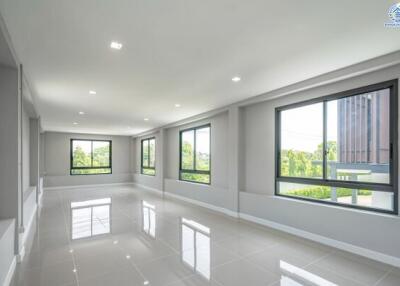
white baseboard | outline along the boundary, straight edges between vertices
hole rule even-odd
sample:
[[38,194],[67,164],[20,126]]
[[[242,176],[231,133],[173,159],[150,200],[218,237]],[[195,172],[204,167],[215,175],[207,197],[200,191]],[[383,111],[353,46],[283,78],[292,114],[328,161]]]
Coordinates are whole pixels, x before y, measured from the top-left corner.
[[145,185],[137,183],[133,182],[135,183],[132,183],[133,185],[138,187],[141,188],[154,192],[159,194],[163,194],[163,191],[155,188],[149,187]]
[[396,267],[400,267],[400,258],[395,257],[381,253],[347,243],[326,237],[312,233],[299,229],[264,219],[256,217],[243,213],[239,213],[239,217],[242,219],[269,227],[278,230],[300,237],[304,238],[329,246],[348,252],[368,258],[374,260],[391,265]]
[[185,197],[167,192],[164,192],[158,189],[150,187],[137,183],[132,183],[135,185],[140,188],[155,192],[159,194],[163,194],[168,197],[173,198],[193,204],[202,207],[222,213],[232,217],[238,218],[238,213],[227,209],[203,202]]
[[38,207],[42,207],[43,199],[43,188],[39,194],[38,199]]
[[64,186],[48,187],[44,187],[43,190],[46,191],[61,190],[66,189],[70,189],[89,188],[101,187],[116,186],[127,185],[131,185],[134,183],[132,182],[123,182],[119,183],[114,183],[100,184],[96,184],[78,185]]
[[203,202],[188,198],[178,195],[167,192],[165,192],[165,195],[168,197],[174,198],[180,200],[196,205],[202,207],[215,211],[219,212],[232,217],[237,218],[238,218],[238,213],[228,209]]
[[31,230],[34,219],[35,219],[38,208],[37,203],[34,208],[33,213],[29,220],[29,221],[25,227],[24,225],[24,229],[22,243],[23,247],[25,245],[27,238]]
[[8,271],[4,281],[3,284],[3,286],[9,286],[11,283],[11,281],[15,272],[16,266],[16,256],[14,256],[14,257]]
[[21,263],[23,261],[25,254],[25,246],[23,245],[19,253],[19,254],[16,255],[16,261],[17,263]]
[[37,213],[38,207],[37,203],[34,207],[33,213],[29,219],[29,222],[23,227],[22,238],[21,243],[22,241],[22,246],[19,254],[17,254],[16,259],[18,263],[21,263],[23,261],[25,254],[25,244],[27,240],[28,236],[31,231],[32,226]]

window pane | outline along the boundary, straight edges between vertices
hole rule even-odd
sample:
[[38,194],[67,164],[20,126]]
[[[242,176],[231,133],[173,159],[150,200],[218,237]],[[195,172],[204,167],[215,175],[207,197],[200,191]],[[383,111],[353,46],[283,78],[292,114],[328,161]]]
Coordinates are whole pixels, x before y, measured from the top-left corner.
[[84,141],[74,140],[72,144],[73,144],[72,149],[73,147],[73,167],[91,167],[91,141]]
[[149,162],[149,166],[151,167],[155,167],[155,139],[150,139],[152,140],[149,140],[150,147]]
[[323,103],[319,103],[287,110],[281,111],[281,163],[280,172],[281,176],[316,178],[322,178],[323,174],[322,166],[323,152]]
[[153,175],[154,177],[155,173],[155,169],[143,168],[142,170],[142,174],[149,175]]
[[206,170],[206,171],[210,170],[210,127],[206,127],[206,128],[197,129],[196,132],[196,170]]
[[204,183],[209,184],[210,182],[210,175],[206,174],[198,174],[181,172],[181,180],[191,181],[193,182]]
[[106,167],[110,166],[110,142],[104,141],[93,141],[93,167]]
[[327,143],[328,147],[327,168],[327,175],[329,179],[366,182],[383,183],[390,183],[389,169],[390,157],[390,139],[389,135],[390,105],[390,89],[383,90],[349,97],[328,102],[327,114]]
[[297,197],[306,198],[330,202],[335,202],[340,204],[361,206],[387,210],[393,210],[393,206],[394,198],[393,193],[376,191],[343,188],[339,188],[324,186],[309,185],[293,183],[279,182],[279,193],[283,195]]
[[181,145],[182,150],[181,151],[182,169],[191,170],[195,169],[194,168],[194,130],[189,130],[191,131],[186,131],[181,134],[182,138],[180,139],[182,140]]
[[209,279],[210,277],[210,265],[211,261],[210,244],[210,237],[200,232],[196,232],[196,266],[196,270],[206,278]]
[[91,236],[92,235],[91,226],[92,228],[91,214],[92,216],[91,209],[92,208],[84,208],[80,209],[72,209],[71,219],[72,221],[72,239],[77,239]]
[[111,174],[111,168],[101,168],[97,169],[72,169],[71,172],[72,175],[87,175],[104,174]]
[[92,226],[92,235],[96,235],[110,233],[110,205],[104,205],[102,206],[97,206],[92,208],[93,225]]
[[144,140],[143,142],[142,140],[142,166],[148,167],[149,165],[149,157],[148,146],[149,142],[148,140]]
[[195,233],[192,229],[182,224],[181,232],[182,238],[181,244],[182,260],[191,266],[194,267],[195,261],[195,249],[194,245]]

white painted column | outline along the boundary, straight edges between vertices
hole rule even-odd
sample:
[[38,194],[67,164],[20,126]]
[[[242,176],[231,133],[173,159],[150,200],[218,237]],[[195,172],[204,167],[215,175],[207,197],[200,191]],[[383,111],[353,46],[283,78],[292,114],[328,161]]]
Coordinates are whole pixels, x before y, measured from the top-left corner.
[[39,118],[31,118],[30,121],[30,185],[36,187],[36,202],[39,203],[40,191],[40,187],[39,185],[40,179],[40,127]]
[[235,106],[229,108],[228,115],[228,123],[229,127],[228,132],[228,168],[229,180],[228,184],[230,194],[233,196],[233,211],[240,212],[239,197],[239,145],[240,139],[239,135],[240,121],[240,111],[239,107]]
[[21,224],[21,204],[22,198],[20,190],[21,166],[20,148],[21,144],[20,129],[21,129],[20,112],[21,104],[19,94],[19,72],[17,68],[0,67],[0,134],[0,158],[2,158],[2,163],[0,169],[0,219],[15,218],[15,241],[14,248],[15,254],[19,254],[19,243],[18,239],[19,235],[18,231]]

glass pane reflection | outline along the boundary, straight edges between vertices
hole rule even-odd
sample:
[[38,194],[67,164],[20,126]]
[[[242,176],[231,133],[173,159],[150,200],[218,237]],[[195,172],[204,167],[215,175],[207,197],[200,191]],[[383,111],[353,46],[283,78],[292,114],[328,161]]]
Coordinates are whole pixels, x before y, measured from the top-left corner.
[[142,201],[142,228],[144,232],[154,238],[155,238],[156,232],[156,217],[155,206],[150,204],[146,201]]
[[73,240],[83,238],[90,237],[98,235],[110,233],[111,231],[111,225],[110,221],[111,213],[111,198],[103,198],[101,199],[91,200],[75,202],[71,202],[71,232]]
[[211,254],[210,249],[210,230],[209,228],[194,221],[183,218],[181,220],[181,249],[182,261],[190,267],[195,271],[200,274],[204,277],[209,280],[210,278],[210,258]]
[[280,268],[283,274],[281,278],[280,285],[285,286],[309,285],[315,285],[334,286],[338,286],[338,285],[319,276],[303,269],[281,260],[280,261]]

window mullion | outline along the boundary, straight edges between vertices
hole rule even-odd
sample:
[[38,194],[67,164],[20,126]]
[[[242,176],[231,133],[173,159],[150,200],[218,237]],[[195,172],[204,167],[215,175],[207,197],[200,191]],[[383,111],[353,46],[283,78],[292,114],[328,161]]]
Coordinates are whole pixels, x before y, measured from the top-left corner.
[[93,169],[93,141],[91,141],[91,166]]
[[323,104],[323,151],[322,161],[323,179],[326,180],[327,180],[327,152],[328,154],[327,147],[327,101],[324,101]]
[[150,162],[151,158],[150,149],[150,139],[148,139],[148,157],[147,168],[150,168]]
[[194,129],[194,152],[193,157],[194,155],[193,165],[194,163],[193,168],[193,169],[195,172],[197,168],[196,167],[196,152],[197,154],[196,147],[197,149],[196,144],[196,137],[197,129]]
[[142,139],[141,144],[141,168],[142,170],[144,166],[143,155],[143,149],[144,151],[143,145],[144,141]]

